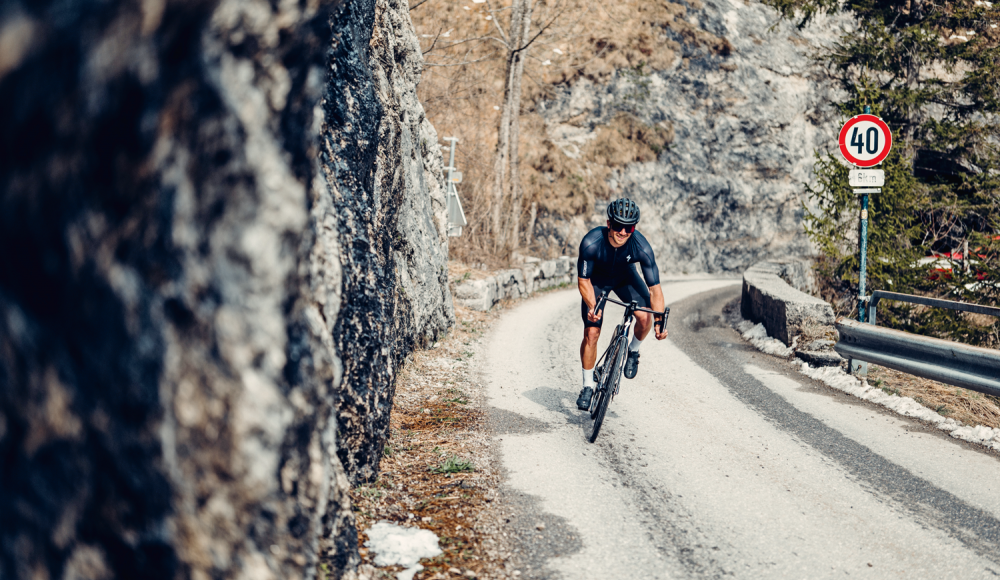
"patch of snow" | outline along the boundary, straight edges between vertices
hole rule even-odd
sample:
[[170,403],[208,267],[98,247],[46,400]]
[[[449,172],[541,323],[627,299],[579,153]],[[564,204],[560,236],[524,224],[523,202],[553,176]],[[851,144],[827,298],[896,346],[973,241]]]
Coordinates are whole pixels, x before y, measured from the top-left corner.
[[749,321],[743,320],[737,325],[737,329],[745,339],[752,343],[758,349],[766,353],[778,356],[787,357],[791,356],[795,353],[792,347],[787,347],[780,341],[768,336],[763,324],[755,324]]
[[[814,368],[802,361],[798,368],[805,375],[858,398],[886,407],[901,415],[923,420],[950,434],[954,438],[1000,450],[1000,429],[980,425],[976,426],[966,426],[950,418],[945,418],[933,410],[922,405],[910,397],[903,397],[893,394],[889,394],[879,388],[871,387],[868,383],[848,374],[841,367],[828,367]],[[785,357],[793,355],[793,348],[785,347],[783,343],[768,336],[762,324],[754,324],[743,319],[736,327],[743,337],[760,350],[766,353]]]
[[438,543],[438,537],[431,531],[418,528],[407,528],[383,520],[378,522],[365,532],[369,539],[364,545],[377,554],[373,562],[378,566],[400,565],[408,569],[397,574],[397,580],[412,580],[413,576],[424,567],[418,563],[420,559],[434,557],[442,553]]

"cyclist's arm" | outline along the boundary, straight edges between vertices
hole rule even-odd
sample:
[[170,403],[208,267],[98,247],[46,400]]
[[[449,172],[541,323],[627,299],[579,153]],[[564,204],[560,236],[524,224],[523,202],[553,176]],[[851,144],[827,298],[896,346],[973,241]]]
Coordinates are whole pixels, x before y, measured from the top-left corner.
[[596,322],[601,318],[601,313],[595,311],[597,301],[593,286],[590,280],[585,278],[578,278],[578,288],[583,299],[589,309],[588,317],[592,322]]
[[[649,287],[651,309],[658,312],[663,312],[665,305],[665,303],[661,287],[658,283]],[[667,337],[667,330],[664,326],[662,332],[656,332],[656,337],[658,340],[662,340]],[[656,327],[654,325],[654,333]]]
[[638,244],[638,253],[637,257],[645,283],[650,288],[660,284],[659,273],[658,267],[655,261],[653,250],[644,236],[636,232]]

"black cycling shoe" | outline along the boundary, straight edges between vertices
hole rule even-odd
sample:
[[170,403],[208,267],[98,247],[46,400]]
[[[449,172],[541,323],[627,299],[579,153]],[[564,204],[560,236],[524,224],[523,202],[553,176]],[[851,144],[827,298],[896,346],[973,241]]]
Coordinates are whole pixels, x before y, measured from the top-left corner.
[[624,367],[624,376],[629,379],[632,379],[636,376],[639,359],[639,351],[630,351]]
[[593,389],[590,387],[584,387],[581,391],[576,403],[579,410],[588,411],[590,407],[593,393]]

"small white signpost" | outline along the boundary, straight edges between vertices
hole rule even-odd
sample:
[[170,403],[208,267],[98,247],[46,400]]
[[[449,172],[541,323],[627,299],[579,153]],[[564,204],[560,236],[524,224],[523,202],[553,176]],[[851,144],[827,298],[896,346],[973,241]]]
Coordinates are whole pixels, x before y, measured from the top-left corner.
[[853,187],[880,187],[884,185],[884,170],[858,169],[854,169],[849,172],[849,184]]
[[448,223],[448,237],[455,237],[461,236],[463,227],[467,226],[467,221],[456,189],[455,184],[462,183],[463,175],[455,166],[455,147],[458,139],[454,137],[446,137],[444,141],[451,141],[450,146],[449,165],[444,168],[447,172],[447,201]]
[[[845,159],[857,167],[849,172],[849,185],[854,188],[854,193],[861,196],[861,207],[859,235],[859,248],[860,258],[858,296],[858,319],[861,323],[866,321],[868,298],[866,294],[866,267],[869,194],[880,193],[885,180],[883,170],[863,169],[876,166],[886,159],[892,147],[892,134],[886,123],[880,118],[870,114],[869,106],[865,106],[865,112],[848,120],[839,132],[839,148]],[[860,376],[867,376],[867,361],[848,360],[851,373]]]

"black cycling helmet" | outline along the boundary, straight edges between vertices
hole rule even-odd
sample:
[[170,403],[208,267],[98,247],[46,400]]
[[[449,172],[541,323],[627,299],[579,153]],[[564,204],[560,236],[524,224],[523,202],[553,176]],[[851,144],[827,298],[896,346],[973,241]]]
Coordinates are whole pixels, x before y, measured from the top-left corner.
[[611,202],[608,206],[607,211],[608,219],[626,225],[633,225],[637,224],[640,218],[640,211],[637,205],[631,200],[627,198],[621,198]]

